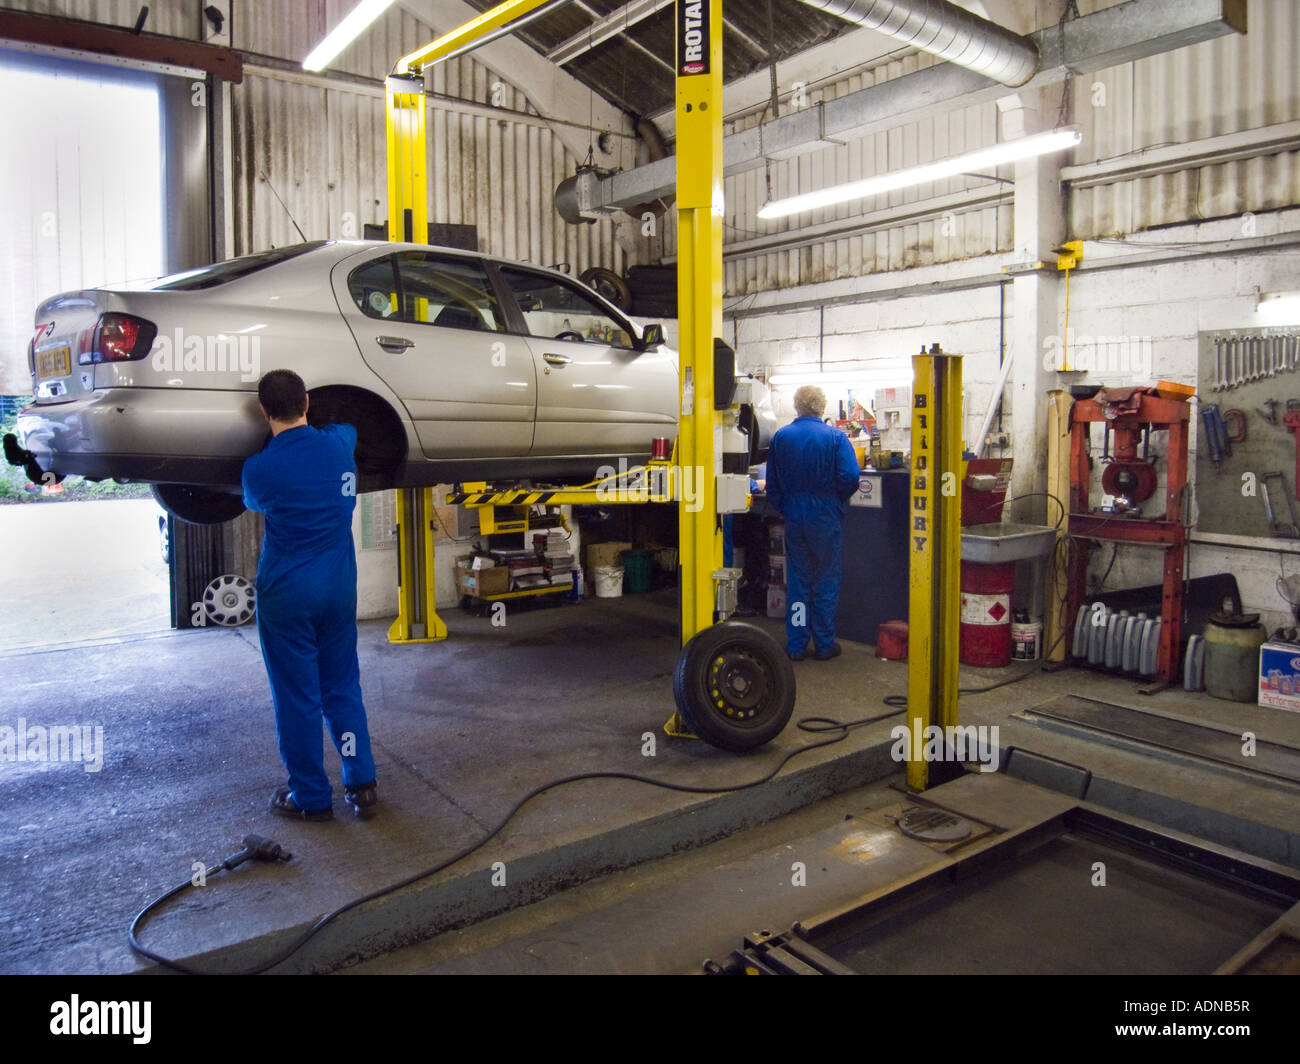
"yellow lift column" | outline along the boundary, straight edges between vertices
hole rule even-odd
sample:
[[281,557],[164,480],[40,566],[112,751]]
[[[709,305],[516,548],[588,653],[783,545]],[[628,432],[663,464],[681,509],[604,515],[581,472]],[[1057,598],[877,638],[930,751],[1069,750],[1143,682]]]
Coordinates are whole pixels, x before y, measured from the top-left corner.
[[[676,0],[676,86],[679,354],[679,428],[677,456],[682,653],[674,676],[676,711],[664,727],[670,735],[696,735],[721,748],[740,751],[764,744],[782,731],[794,707],[794,672],[783,647],[757,626],[725,619],[733,609],[738,570],[723,570],[720,509],[733,510],[734,471],[725,477],[722,461],[724,418],[715,401],[715,388],[722,387],[729,402],[734,388],[734,354],[722,343],[723,95],[723,0]],[[729,499],[725,508],[719,506],[719,484],[724,485]],[[715,381],[715,368],[732,375],[730,380]]]
[[[509,0],[399,60],[385,83],[388,160],[388,240],[402,242],[426,243],[428,231],[428,163],[423,69],[551,0]],[[435,610],[436,596],[433,529],[434,506],[432,488],[401,489],[397,495],[397,522],[399,571],[398,616],[388,632],[392,643],[430,642],[447,638],[447,627]]]
[[[385,82],[386,100],[388,164],[388,240],[406,242],[427,240],[427,168],[426,105],[423,74],[392,75]],[[432,488],[399,489],[396,499],[396,522],[398,542],[398,615],[388,631],[391,643],[431,642],[447,638],[446,623],[436,614]]]
[[722,333],[722,223],[723,211],[722,54],[722,0],[707,3],[678,2],[678,71],[676,83],[679,353],[680,412],[678,445],[679,487],[683,500],[692,489],[699,497],[698,509],[679,506],[679,555],[683,571],[681,613],[683,645],[713,623],[714,595],[712,573],[722,565],[722,546],[714,484],[717,462],[715,428],[722,423],[714,405],[714,339]]
[[[782,731],[794,708],[794,673],[783,648],[760,627],[726,619],[733,610],[739,570],[723,569],[720,513],[747,509],[747,476],[732,469],[723,477],[722,451],[726,419],[715,403],[715,366],[727,368],[723,408],[730,408],[734,390],[734,355],[721,340],[723,173],[722,128],[722,0],[677,0],[677,133],[679,240],[680,407],[674,488],[679,504],[682,653],[672,682],[678,711],[665,727],[674,735],[696,734],[719,747],[740,751],[764,744]],[[423,67],[524,16],[550,0],[510,0],[398,61],[386,85],[388,113],[390,239],[418,239],[428,225],[423,85],[414,85]],[[398,620],[390,631],[391,641],[442,638],[447,630],[433,612],[431,494],[406,491],[399,500],[399,527],[403,542],[416,552],[402,570]],[[421,635],[420,618],[427,616],[432,634]]]
[[[677,486],[679,505],[679,558],[681,569],[680,636],[683,647],[714,620],[714,585],[711,574],[721,566],[722,548],[714,485],[713,337],[721,335],[722,247],[722,59],[721,0],[708,4],[678,4],[677,76],[676,80],[679,355],[679,417]],[[684,45],[686,8],[705,9],[709,16],[692,30],[700,39]],[[677,710],[664,727],[668,734],[685,737],[693,734]],[[692,514],[684,500],[693,492],[701,502],[698,510]],[[687,57],[687,48],[695,48],[699,54]]]
[[914,368],[909,506],[910,561],[908,667],[909,754],[906,773],[908,787],[919,792],[961,774],[961,766],[951,762],[928,762],[925,757],[931,727],[938,727],[946,738],[957,723],[960,604],[960,526],[962,463],[962,357],[944,354],[937,344],[913,358]]

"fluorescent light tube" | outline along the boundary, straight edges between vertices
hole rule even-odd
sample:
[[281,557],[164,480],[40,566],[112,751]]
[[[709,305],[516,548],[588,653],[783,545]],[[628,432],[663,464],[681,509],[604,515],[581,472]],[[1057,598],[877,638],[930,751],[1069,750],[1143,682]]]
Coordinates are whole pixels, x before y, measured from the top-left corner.
[[362,0],[308,55],[302,62],[303,68],[309,71],[318,72],[322,70],[351,43],[381,14],[392,4],[394,0]]
[[1003,143],[964,155],[829,188],[802,194],[769,203],[759,210],[758,217],[766,219],[778,218],[939,180],[1073,147],[1082,142],[1078,130],[1067,128]]
[[909,387],[912,382],[912,367],[895,369],[866,369],[857,371],[847,370],[832,371],[819,373],[815,370],[809,370],[772,374],[767,383],[775,387],[781,386],[811,384],[821,386],[843,384],[877,388],[892,387]]

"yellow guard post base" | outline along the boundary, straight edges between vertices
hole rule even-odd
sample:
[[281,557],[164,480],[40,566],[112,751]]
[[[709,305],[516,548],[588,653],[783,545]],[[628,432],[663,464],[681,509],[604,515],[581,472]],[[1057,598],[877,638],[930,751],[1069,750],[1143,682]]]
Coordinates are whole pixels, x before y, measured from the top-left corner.
[[447,639],[448,629],[435,610],[433,519],[433,501],[432,488],[401,489],[397,493],[398,572],[398,616],[387,633],[391,644],[432,642]]

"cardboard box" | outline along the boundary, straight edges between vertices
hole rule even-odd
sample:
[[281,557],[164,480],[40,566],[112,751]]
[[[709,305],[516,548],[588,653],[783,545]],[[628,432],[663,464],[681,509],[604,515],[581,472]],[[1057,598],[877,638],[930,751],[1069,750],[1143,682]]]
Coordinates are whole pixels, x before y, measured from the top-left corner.
[[505,593],[510,590],[510,570],[506,567],[496,567],[478,570],[467,567],[458,568],[458,586],[461,594],[479,598],[484,598]]
[[1260,649],[1259,684],[1258,705],[1300,712],[1300,645],[1277,642],[1266,642]]
[[598,568],[618,566],[622,564],[622,553],[632,549],[632,544],[628,542],[607,542],[588,545],[587,550],[586,563],[589,568]]

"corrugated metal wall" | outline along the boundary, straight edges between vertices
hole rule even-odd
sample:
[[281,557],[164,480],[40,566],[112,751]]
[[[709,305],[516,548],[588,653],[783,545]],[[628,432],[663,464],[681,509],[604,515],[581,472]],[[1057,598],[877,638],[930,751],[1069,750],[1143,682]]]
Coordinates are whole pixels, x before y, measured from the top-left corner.
[[[387,193],[384,100],[375,95],[248,75],[232,96],[236,254],[298,241],[290,213],[309,239],[360,237],[363,225],[387,220]],[[549,129],[434,107],[429,119],[430,222],[476,225],[480,250],[548,265],[567,261],[575,274],[595,264],[621,270],[625,266],[609,220],[581,228],[566,225],[552,209],[552,192],[563,177],[572,174],[577,163]],[[491,92],[485,70],[479,67],[472,80]]]
[[[962,177],[812,212],[776,223],[761,222],[756,213],[769,198],[775,199],[944,158],[997,142],[997,110],[991,106],[956,109],[952,114],[851,141],[847,145],[820,149],[726,180],[726,243],[833,222],[848,222],[871,211],[895,207],[970,188],[987,187],[991,182]],[[1012,210],[994,207],[951,215],[946,218],[835,239],[792,250],[728,258],[725,268],[726,293],[730,296],[960,259],[1011,247]],[[877,65],[807,95],[809,103],[836,98],[934,64],[931,57],[914,52]],[[736,131],[756,125],[757,115],[734,123]]]
[[[1142,149],[1244,131],[1300,118],[1300,67],[1295,60],[1300,43],[1300,5],[1294,0],[1249,0],[1247,35],[1234,34],[1076,79],[1071,114],[1085,138],[1073,161],[1083,163],[1126,155]],[[1135,232],[1154,226],[1271,209],[1300,202],[1300,162],[1295,151],[1072,192],[1069,205],[1070,233],[1077,238],[1091,239]]]
[[[5,0],[3,6],[8,9],[96,22],[106,25],[125,28],[133,27],[142,5],[138,0],[39,0]],[[147,32],[196,40],[201,19],[200,5],[183,0],[167,0],[167,2],[149,4],[150,12],[144,28]]]
[[[962,177],[812,212],[779,222],[760,221],[756,213],[766,201],[932,161],[997,142],[997,109],[992,105],[956,109],[952,114],[810,152],[726,179],[724,248],[760,236],[789,233],[826,223],[847,223],[870,212],[900,206],[967,189],[988,188],[990,181]],[[796,249],[726,256],[724,270],[725,295],[733,297],[774,288],[782,288],[954,260],[1010,248],[1012,240],[1012,210],[1008,207],[986,207],[938,219],[821,241]],[[834,98],[934,65],[930,56],[915,52],[898,54],[833,83],[807,88],[807,105]],[[758,113],[729,121],[728,132],[745,130],[759,123]],[[665,235],[666,254],[675,254],[676,231],[670,216]]]
[[[298,240],[294,227],[267,184],[273,185],[309,239],[362,236],[362,225],[387,220],[387,195],[384,100],[364,87],[336,82],[329,88],[249,75],[232,98],[236,184],[236,254]],[[430,222],[476,225],[481,251],[549,265],[567,261],[575,274],[595,264],[622,271],[625,265],[609,220],[583,227],[567,226],[552,209],[554,187],[578,164],[550,129],[538,122],[456,113],[452,104],[434,101],[429,111]],[[234,46],[258,54],[300,60],[351,4],[309,3],[305,18],[286,21],[274,6],[245,2],[239,3],[234,20]],[[337,70],[382,80],[397,58],[436,37],[436,31],[398,7],[390,10],[331,65]],[[437,65],[428,79],[433,92],[529,115],[537,115],[521,92],[469,57]]]
[[[327,88],[253,76],[235,91],[237,173],[244,179],[236,211],[238,251],[298,239],[262,175],[275,185],[309,237],[341,236],[386,217],[382,99],[340,81]],[[1070,162],[1106,159],[1148,147],[1274,124],[1300,117],[1300,72],[1294,59],[1300,40],[1300,5],[1293,0],[1249,0],[1250,31],[1076,79],[1071,96],[1071,119],[1082,127],[1086,142]],[[550,132],[531,123],[496,120],[431,110],[432,220],[476,224],[483,250],[545,263],[569,261],[577,272],[593,263],[621,269],[625,264],[608,221],[576,229],[560,221],[550,206],[555,185],[576,165]],[[987,207],[941,219],[822,241],[803,248],[728,257],[724,291],[731,296],[964,258],[1011,247],[1011,210]],[[1094,239],[1184,221],[1270,209],[1300,201],[1300,168],[1294,152],[1077,191],[1070,196],[1070,235]],[[997,107],[985,105],[771,164],[771,195],[780,196],[922,162],[995,142]],[[352,4],[352,0],[310,0],[286,18],[285,5],[234,0],[232,19],[235,47],[297,61]],[[395,57],[432,37],[431,29],[397,6],[335,62],[338,69],[378,80],[389,70]],[[768,194],[767,174],[760,170],[727,180],[727,244],[785,230],[755,219]],[[433,90],[527,112],[527,104],[512,87],[492,102],[493,76],[470,58],[448,64],[433,75]],[[931,64],[929,56],[900,53],[834,83],[810,87],[809,102],[836,97]],[[58,5],[22,0],[9,6],[130,26],[139,8],[133,0],[69,0]],[[149,30],[193,37],[198,31],[197,4],[176,0],[151,6]],[[877,199],[870,207],[896,206],[987,183],[962,178]],[[861,202],[802,216],[790,228],[861,216]],[[672,212],[665,223],[665,254],[676,253]],[[1039,22],[1051,21],[1061,4],[1039,2]],[[1083,14],[1113,5],[1114,0],[1080,0]],[[751,114],[732,123],[736,130],[759,121]]]
[[[1257,128],[1300,118],[1300,4],[1293,0],[1249,0],[1249,34],[1232,35],[1074,80],[1067,114],[1083,131],[1084,143],[1067,164],[1107,159],[1145,148]],[[727,180],[725,245],[853,217],[989,183],[960,178],[803,215],[782,224],[758,221],[755,213],[770,196],[774,199],[956,154],[997,142],[997,107],[991,103],[809,153]],[[1009,207],[987,207],[949,217],[821,242],[804,248],[726,257],[725,293],[730,296],[960,259],[1012,247],[1012,213]],[[1133,232],[1149,227],[1274,208],[1300,202],[1300,162],[1293,152],[1081,190],[1069,196],[1070,235],[1089,239]],[[896,55],[840,81],[808,91],[809,102],[833,98],[932,65],[931,57],[915,53]],[[1116,0],[1081,0],[1082,15],[1115,5]],[[1060,3],[1039,3],[1039,20],[1044,24],[1059,13]],[[748,128],[759,122],[756,113],[731,122],[728,131]],[[676,254],[672,217],[666,227],[665,254]]]

